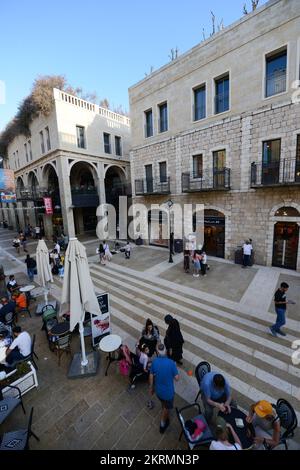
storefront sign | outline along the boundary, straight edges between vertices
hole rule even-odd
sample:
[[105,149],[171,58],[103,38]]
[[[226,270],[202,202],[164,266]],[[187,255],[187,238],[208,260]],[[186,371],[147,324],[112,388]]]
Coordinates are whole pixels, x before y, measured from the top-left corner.
[[209,225],[216,226],[225,226],[225,219],[224,217],[206,216],[208,217],[204,217],[204,224],[205,226]]
[[14,172],[13,170],[5,169],[0,169],[0,196],[1,202],[7,203],[16,202],[16,194],[15,183]]
[[97,316],[91,314],[92,341],[93,347],[97,346],[104,335],[110,334],[111,330],[110,329],[109,294],[105,293],[97,296],[98,301],[101,312],[101,314]]
[[43,199],[44,201],[45,211],[47,215],[53,215],[53,212],[52,199],[48,197],[44,197]]

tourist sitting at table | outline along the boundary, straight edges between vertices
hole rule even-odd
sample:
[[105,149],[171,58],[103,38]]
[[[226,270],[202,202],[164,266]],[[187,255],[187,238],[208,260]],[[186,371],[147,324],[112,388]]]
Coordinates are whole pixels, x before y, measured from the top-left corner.
[[16,291],[12,296],[12,300],[16,303],[16,307],[15,311],[18,312],[23,309],[27,308],[27,298],[25,293],[23,292]]
[[31,352],[31,338],[28,332],[22,330],[20,326],[13,327],[14,340],[8,348],[6,352],[6,362],[10,367],[16,362],[23,359],[28,356]]
[[154,325],[151,319],[147,319],[145,326],[142,331],[142,335],[140,340],[139,343],[140,345],[145,344],[148,346],[149,350],[148,357],[152,357],[156,349],[157,344],[159,340],[160,340],[158,326]]
[[0,347],[8,347],[12,342],[12,329],[11,327],[0,322]]
[[254,450],[263,450],[274,447],[278,445],[280,440],[280,419],[275,410],[269,402],[265,400],[262,400],[250,406],[249,414],[246,419],[247,423],[252,423],[255,431],[255,436],[254,440],[255,444]]
[[149,373],[148,367],[149,365],[149,349],[147,345],[143,344],[140,349],[138,347],[137,350],[137,354],[131,353],[132,366],[130,374],[130,382],[131,388],[135,388],[135,381],[137,377],[137,376],[141,376],[148,377]]
[[[231,425],[225,421],[222,417],[217,417],[215,424],[215,434],[216,440],[213,440],[210,445],[209,450],[222,450],[226,451],[242,450],[242,446],[239,438]],[[230,436],[234,442],[234,443],[229,442]]]
[[16,308],[16,303],[12,300],[8,300],[7,297],[2,297],[1,300],[2,307],[0,310],[0,322],[5,323],[6,323],[6,319],[5,318],[7,314],[11,312],[14,313]]
[[204,375],[204,376],[201,382],[201,396],[203,403],[205,411],[205,415],[208,422],[211,422],[213,418],[214,410],[221,411],[225,413],[231,413],[231,409],[230,405],[232,402],[233,406],[229,383],[221,374],[212,371]]
[[9,277],[9,281],[7,285],[7,291],[8,289],[9,293],[11,293],[19,287],[19,285],[18,285],[16,280],[15,279],[14,275],[10,275]]

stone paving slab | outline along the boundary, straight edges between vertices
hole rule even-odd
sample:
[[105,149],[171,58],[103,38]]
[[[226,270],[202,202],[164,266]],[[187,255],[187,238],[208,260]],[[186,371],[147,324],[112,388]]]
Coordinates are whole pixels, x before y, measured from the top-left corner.
[[[295,320],[300,320],[300,277],[290,276],[289,274],[285,275],[286,274],[280,274],[278,282],[275,290],[277,290],[282,282],[287,282],[290,286],[287,294],[287,298],[292,300],[297,303],[294,305],[288,305],[287,310],[287,314],[288,318],[291,318]],[[270,304],[269,311],[275,313],[275,309],[273,299]]]

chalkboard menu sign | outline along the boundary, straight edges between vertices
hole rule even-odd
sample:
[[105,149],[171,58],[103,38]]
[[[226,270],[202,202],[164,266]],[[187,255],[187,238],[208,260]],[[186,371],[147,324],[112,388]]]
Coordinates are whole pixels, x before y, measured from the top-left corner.
[[107,293],[97,295],[97,298],[101,312],[101,314],[97,316],[91,314],[92,343],[94,348],[99,343],[102,337],[105,336],[111,332],[110,327],[110,321],[109,294]]

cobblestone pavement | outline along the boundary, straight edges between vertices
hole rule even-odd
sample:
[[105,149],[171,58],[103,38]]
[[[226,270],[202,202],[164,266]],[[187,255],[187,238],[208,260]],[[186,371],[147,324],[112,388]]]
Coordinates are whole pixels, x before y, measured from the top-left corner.
[[[176,407],[193,402],[198,390],[195,378],[186,374],[202,360],[208,360],[214,369],[221,371],[228,377],[233,389],[233,394],[242,409],[247,409],[249,404],[260,399],[268,399],[273,402],[284,397],[292,403],[299,417],[300,409],[299,381],[300,367],[292,364],[292,341],[300,337],[299,308],[289,308],[286,338],[274,338],[267,333],[267,328],[274,320],[272,295],[279,282],[288,278],[292,299],[300,304],[299,273],[257,266],[244,270],[239,266],[223,260],[210,259],[211,269],[207,277],[198,279],[182,272],[182,255],[175,255],[173,265],[168,264],[168,254],[164,249],[148,247],[133,247],[131,260],[125,260],[122,254],[115,255],[111,263],[101,267],[95,254],[98,242],[92,237],[85,237],[83,241],[87,249],[91,272],[96,292],[110,292],[113,332],[121,335],[123,342],[133,347],[139,335],[146,318],[151,317],[159,327],[163,337],[165,330],[163,318],[166,313],[174,314],[181,324],[184,338],[184,364],[180,371],[180,381],[176,387]],[[29,392],[24,397],[26,409],[34,406],[34,430],[42,440],[38,443],[31,439],[31,448],[50,449],[169,449],[186,448],[185,442],[178,442],[180,431],[176,416],[172,414],[172,423],[163,436],[158,433],[160,404],[156,401],[153,411],[147,408],[147,386],[140,383],[135,390],[128,392],[126,378],[120,375],[116,364],[112,364],[108,376],[104,377],[105,356],[102,355],[98,376],[70,381],[66,376],[70,358],[63,356],[60,368],[55,356],[48,348],[45,335],[41,330],[41,318],[34,316],[30,318],[21,318],[20,325],[37,335],[38,373],[39,387]],[[6,273],[15,270],[18,281],[26,283],[23,254],[16,257],[9,238],[10,232],[2,230],[0,234],[0,262],[4,265]],[[3,426],[3,432],[27,421],[21,410],[17,410]],[[51,291],[52,295],[59,300],[62,283],[57,277]],[[299,448],[300,438],[298,428],[290,448]],[[80,350],[78,336],[73,336],[72,352]],[[28,245],[30,252],[35,253],[36,241]],[[88,337],[85,342],[89,350],[90,345]]]

